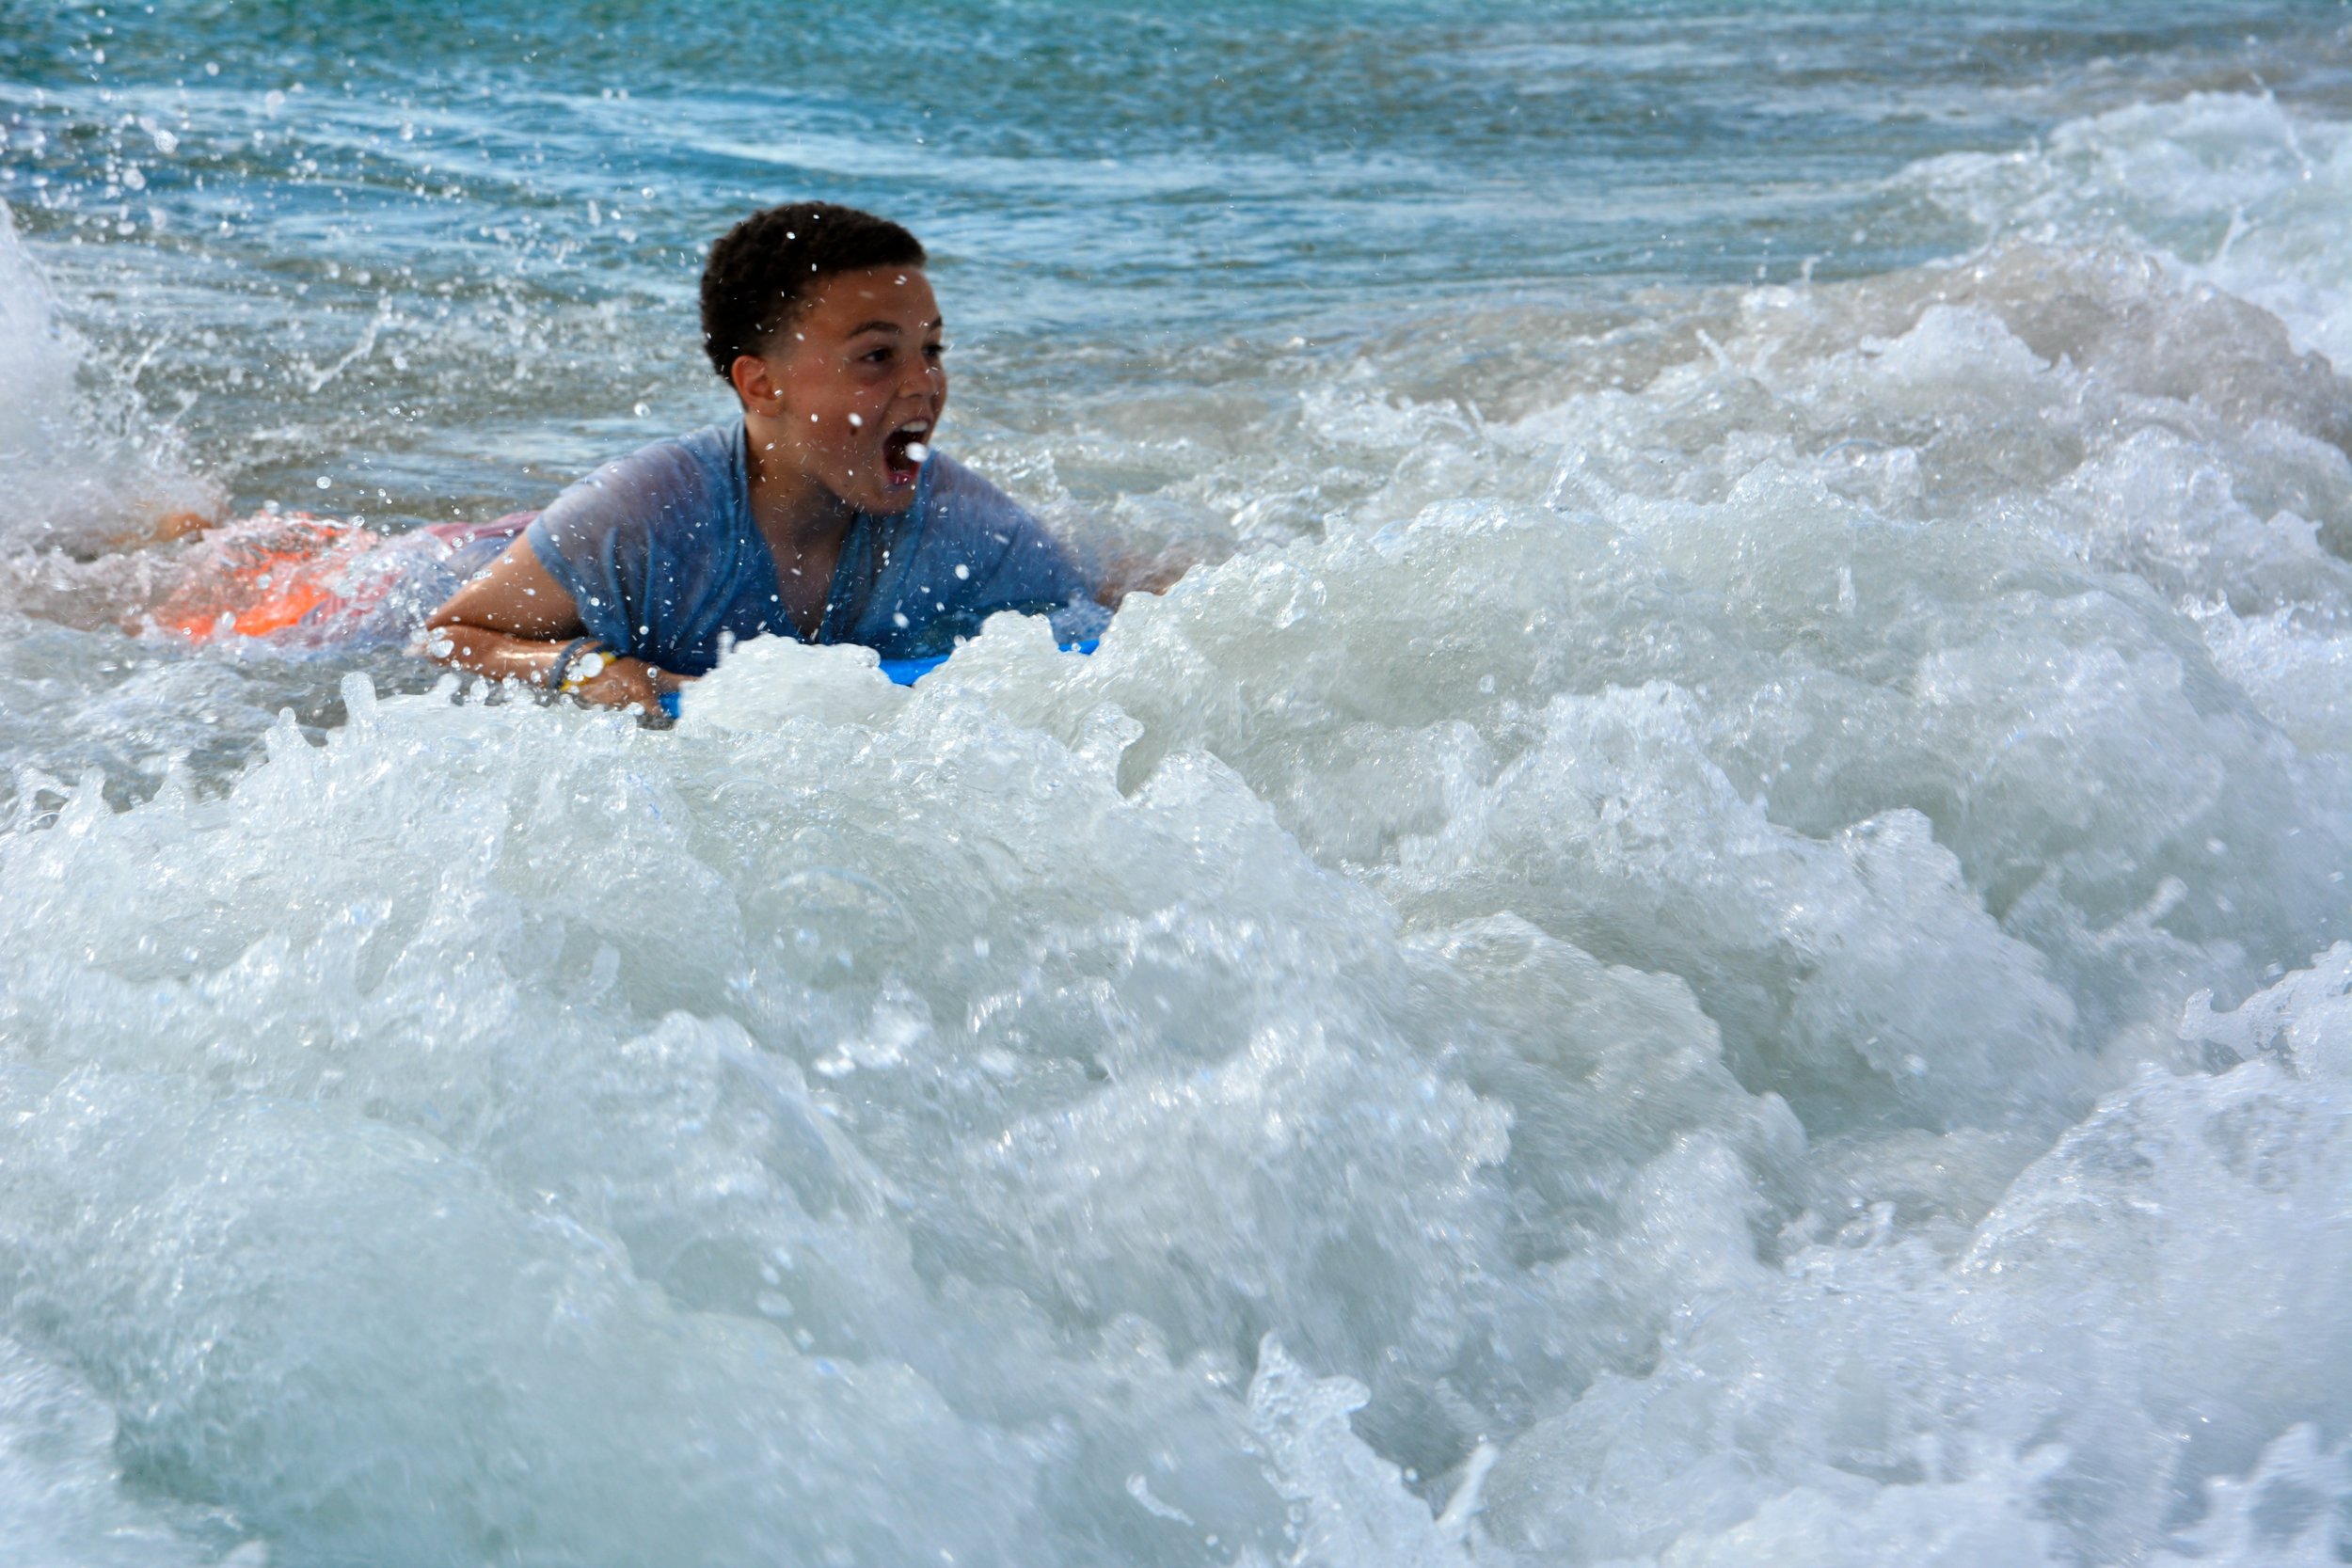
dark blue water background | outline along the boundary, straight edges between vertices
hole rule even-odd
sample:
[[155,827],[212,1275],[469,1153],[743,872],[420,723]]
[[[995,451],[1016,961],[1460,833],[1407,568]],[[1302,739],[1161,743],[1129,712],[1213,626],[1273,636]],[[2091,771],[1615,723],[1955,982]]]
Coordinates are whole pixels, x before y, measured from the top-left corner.
[[599,456],[724,409],[695,349],[692,282],[709,238],[753,207],[814,196],[897,215],[927,239],[956,331],[963,411],[1045,428],[1223,375],[1223,355],[1388,333],[1439,302],[1550,298],[1609,308],[1645,285],[1864,275],[1963,248],[1979,236],[1882,182],[1912,160],[1956,149],[2011,150],[2063,118],[2193,89],[2275,90],[2321,104],[2351,101],[2339,7],[2297,5],[1920,6],[1216,5],[1169,9],[1011,3],[739,10],[690,5],[0,7],[0,189],[96,355],[244,505],[309,494],[322,474],[388,520],[436,518],[529,502]]

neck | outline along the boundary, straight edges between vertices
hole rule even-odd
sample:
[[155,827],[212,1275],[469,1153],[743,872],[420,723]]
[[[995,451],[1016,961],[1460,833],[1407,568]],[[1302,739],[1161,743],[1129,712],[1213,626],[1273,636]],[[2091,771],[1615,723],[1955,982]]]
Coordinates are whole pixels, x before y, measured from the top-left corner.
[[745,432],[749,500],[753,518],[782,564],[786,556],[799,558],[814,549],[829,554],[836,547],[856,514],[854,508],[791,462],[788,436],[775,428],[774,422],[747,416]]

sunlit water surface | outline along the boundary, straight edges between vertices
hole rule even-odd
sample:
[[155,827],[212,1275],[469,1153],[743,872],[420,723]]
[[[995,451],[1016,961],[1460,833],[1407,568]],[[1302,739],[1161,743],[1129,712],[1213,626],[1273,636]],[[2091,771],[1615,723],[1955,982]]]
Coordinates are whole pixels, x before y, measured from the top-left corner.
[[[2325,1563],[2352,1547],[2352,19],[2330,4],[1984,7],[1203,6],[1166,14],[1034,2],[855,8],[0,5],[0,1561],[32,1564],[1733,1564]],[[120,547],[160,512],[309,511],[391,532],[534,504],[600,457],[727,412],[691,323],[700,247],[752,206],[808,195],[887,210],[932,245],[959,381],[945,443],[1099,552],[1198,565],[1080,660],[1007,622],[910,692],[846,651],[749,645],[666,732],[441,686],[398,638],[185,641],[145,620],[206,546]]]

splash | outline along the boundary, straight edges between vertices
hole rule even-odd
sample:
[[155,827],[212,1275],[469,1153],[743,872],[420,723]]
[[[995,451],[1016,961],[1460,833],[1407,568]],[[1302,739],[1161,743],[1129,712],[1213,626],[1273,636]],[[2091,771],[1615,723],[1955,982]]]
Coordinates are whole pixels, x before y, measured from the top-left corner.
[[0,505],[0,549],[63,548],[84,556],[152,535],[160,519],[206,514],[218,504],[217,490],[183,471],[170,436],[142,429],[150,419],[126,391],[94,398],[89,389],[112,379],[87,341],[62,324],[47,281],[26,254],[7,202],[0,200],[0,485],[8,499]]

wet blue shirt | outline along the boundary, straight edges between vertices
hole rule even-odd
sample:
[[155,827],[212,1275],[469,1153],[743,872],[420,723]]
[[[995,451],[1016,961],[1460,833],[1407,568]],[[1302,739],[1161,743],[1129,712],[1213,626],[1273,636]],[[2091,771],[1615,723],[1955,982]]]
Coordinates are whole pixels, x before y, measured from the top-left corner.
[[[699,675],[716,666],[723,641],[800,634],[778,595],[774,560],[750,512],[744,429],[739,422],[660,441],[604,466],[563,491],[524,532],[542,565],[576,600],[582,627],[609,649],[681,674]],[[1092,586],[1066,550],[1037,519],[978,475],[935,451],[920,467],[913,505],[897,515],[856,514],[842,543],[817,641],[867,644],[892,659],[943,653],[999,610],[1050,613],[1064,640],[1098,633],[1108,614],[1091,602]]]

